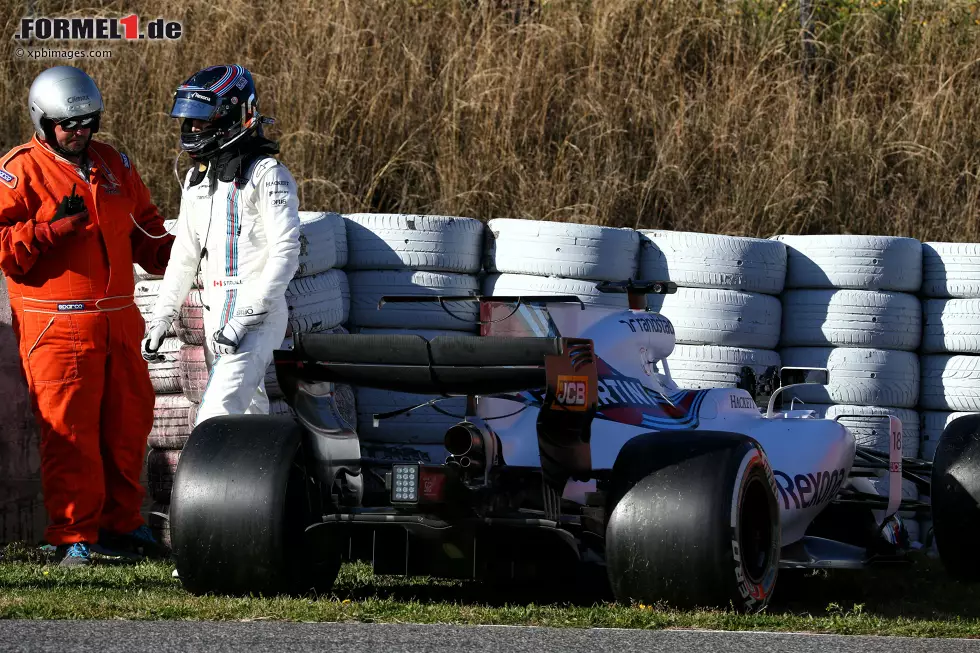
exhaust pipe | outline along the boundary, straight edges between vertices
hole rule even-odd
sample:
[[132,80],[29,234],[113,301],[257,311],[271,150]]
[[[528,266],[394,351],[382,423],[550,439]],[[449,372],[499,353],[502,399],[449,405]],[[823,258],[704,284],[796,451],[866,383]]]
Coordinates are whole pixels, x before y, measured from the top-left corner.
[[466,456],[472,458],[483,458],[485,453],[484,433],[471,422],[460,422],[447,430],[444,439],[444,445],[446,449],[453,457],[458,458]]

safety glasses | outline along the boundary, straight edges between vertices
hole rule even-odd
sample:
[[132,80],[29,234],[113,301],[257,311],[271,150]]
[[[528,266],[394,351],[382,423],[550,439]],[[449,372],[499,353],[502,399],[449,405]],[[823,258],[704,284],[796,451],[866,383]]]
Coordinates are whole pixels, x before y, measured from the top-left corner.
[[80,116],[67,118],[56,122],[63,130],[70,131],[87,128],[95,129],[99,122],[100,114],[96,113]]

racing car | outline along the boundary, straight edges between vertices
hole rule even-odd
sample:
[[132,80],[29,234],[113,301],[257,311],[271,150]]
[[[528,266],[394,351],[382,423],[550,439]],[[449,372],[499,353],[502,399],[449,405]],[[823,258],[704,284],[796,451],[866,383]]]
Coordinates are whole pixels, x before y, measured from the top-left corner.
[[[601,292],[628,294],[628,309],[584,304],[578,296],[384,297],[380,304],[433,301],[450,312],[464,302],[479,302],[479,337],[295,333],[292,348],[275,351],[275,372],[294,414],[214,417],[197,426],[183,449],[171,496],[170,523],[173,554],[181,584],[192,593],[267,594],[329,591],[344,560],[368,561],[376,573],[484,580],[556,582],[573,577],[585,565],[602,567],[616,601],[763,610],[772,597],[780,569],[856,568],[909,559],[909,542],[900,513],[932,514],[939,553],[957,578],[978,579],[980,568],[969,547],[976,541],[980,420],[964,417],[948,425],[933,463],[902,454],[902,422],[890,417],[891,445],[888,455],[861,448],[839,419],[819,419],[809,410],[784,409],[778,399],[798,383],[827,383],[827,369],[786,368],[755,374],[747,368],[738,388],[679,389],[668,372],[676,335],[669,319],[647,308],[647,294],[677,292],[675,283],[627,281],[599,283]],[[356,427],[341,414],[334,397],[337,383],[432,395],[435,409],[441,397],[466,397],[466,411],[444,435],[445,456],[407,456],[393,463],[364,455]],[[904,477],[931,495],[931,502],[902,500],[900,486]],[[890,495],[880,496],[860,482],[874,476],[890,477]]]

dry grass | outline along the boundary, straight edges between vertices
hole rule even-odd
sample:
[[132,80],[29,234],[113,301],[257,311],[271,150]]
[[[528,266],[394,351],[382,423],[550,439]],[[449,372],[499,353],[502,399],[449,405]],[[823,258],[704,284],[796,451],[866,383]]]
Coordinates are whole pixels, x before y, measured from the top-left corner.
[[[980,158],[980,13],[973,1],[822,0],[815,24],[816,54],[808,81],[803,74],[797,3],[755,0],[541,0],[515,13],[527,0],[302,0],[298,2],[150,0],[91,9],[83,2],[35,2],[38,16],[125,15],[133,5],[144,20],[160,16],[183,21],[186,35],[180,43],[114,44],[114,59],[80,63],[102,86],[109,108],[104,137],[132,154],[160,204],[173,214],[179,190],[170,170],[178,128],[166,115],[174,86],[200,66],[235,61],[254,72],[266,112],[279,120],[270,133],[281,140],[284,159],[301,182],[303,209],[395,211],[582,221],[630,227],[658,227],[750,235],[801,232],[890,233],[928,239],[980,240],[977,216]],[[12,57],[13,41],[1,38],[0,146],[10,147],[30,136],[25,96],[33,75],[54,62],[23,62]],[[4,34],[15,34],[21,3],[1,0]]]

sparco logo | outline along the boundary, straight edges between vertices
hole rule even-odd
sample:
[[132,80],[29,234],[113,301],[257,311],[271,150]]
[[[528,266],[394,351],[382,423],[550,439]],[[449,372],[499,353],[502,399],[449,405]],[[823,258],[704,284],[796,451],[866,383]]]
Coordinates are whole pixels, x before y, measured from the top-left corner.
[[121,18],[72,18],[26,17],[21,19],[20,30],[15,36],[15,40],[68,40],[73,41],[96,40],[136,40],[140,39],[161,40],[180,40],[184,28],[180,22],[157,18],[147,22],[145,32],[140,29],[140,19],[138,15],[132,14]]
[[87,95],[80,96],[73,96],[68,98],[67,102],[70,104],[77,103],[75,102],[89,101],[90,97]]

